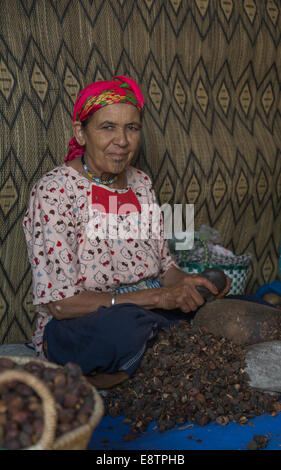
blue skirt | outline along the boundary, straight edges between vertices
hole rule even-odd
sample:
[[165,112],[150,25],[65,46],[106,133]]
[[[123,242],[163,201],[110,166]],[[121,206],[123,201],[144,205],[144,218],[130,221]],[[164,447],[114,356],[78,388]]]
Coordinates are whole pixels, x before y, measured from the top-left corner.
[[80,366],[84,375],[94,372],[112,373],[122,370],[131,375],[135,372],[147,347],[148,342],[154,338],[160,329],[171,326],[179,320],[189,321],[193,316],[184,313],[179,310],[167,311],[159,309],[149,310],[132,303],[125,303],[107,307],[100,307],[96,312],[90,313],[78,318],[62,320],[51,319],[45,327],[43,341],[45,355],[49,360],[63,366],[68,362],[74,362]]

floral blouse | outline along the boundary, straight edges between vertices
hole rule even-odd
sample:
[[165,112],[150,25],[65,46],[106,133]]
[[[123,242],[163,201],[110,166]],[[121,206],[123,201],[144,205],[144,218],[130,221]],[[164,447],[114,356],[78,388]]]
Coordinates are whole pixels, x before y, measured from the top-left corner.
[[[145,231],[146,237],[140,231],[147,222],[152,228],[151,216],[152,210],[148,211],[149,217],[142,220],[142,228],[138,230],[142,212],[158,205],[150,178],[143,172],[131,166],[127,169],[127,188],[120,190],[108,188],[90,181],[77,171],[67,164],[62,164],[44,175],[33,187],[23,222],[23,228],[26,239],[29,260],[32,268],[33,290],[33,302],[37,307],[37,315],[36,328],[32,339],[38,356],[44,357],[42,346],[44,328],[52,317],[45,304],[81,293],[86,290],[101,292],[112,292],[121,286],[133,285],[146,279],[161,279],[169,268],[177,265],[170,254],[167,241],[164,237],[162,228],[158,234]],[[111,238],[105,233],[109,226],[111,230]],[[108,224],[109,216],[114,223]],[[131,222],[138,219],[136,224]]]

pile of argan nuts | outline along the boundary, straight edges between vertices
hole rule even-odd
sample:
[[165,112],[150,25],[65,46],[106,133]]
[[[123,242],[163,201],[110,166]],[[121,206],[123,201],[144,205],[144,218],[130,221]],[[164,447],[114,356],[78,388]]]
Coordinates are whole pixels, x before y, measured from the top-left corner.
[[146,350],[139,368],[129,380],[108,391],[104,399],[107,414],[113,417],[125,416],[124,422],[130,425],[130,432],[124,436],[124,440],[132,440],[145,431],[150,423],[156,422],[154,428],[162,432],[178,426],[181,427],[188,422],[204,426],[213,421],[223,426],[232,421],[242,424],[247,423],[249,419],[268,412],[274,417],[281,409],[280,398],[279,394],[271,394],[255,390],[249,386],[249,378],[245,371],[245,347],[232,343],[229,339],[216,337],[204,328],[194,330],[190,324],[184,322],[180,322],[170,328],[160,331],[153,345]]
[[[63,367],[55,368],[49,367],[42,362],[30,361],[24,365],[19,365],[9,358],[0,358],[0,373],[12,369],[26,371],[41,379],[51,392],[56,402],[57,416],[56,438],[88,422],[90,416],[93,412],[95,402],[91,387],[82,378],[81,368],[77,364],[69,363]],[[40,439],[44,426],[44,419],[42,401],[33,389],[24,383],[17,380],[0,384],[0,447],[11,450],[24,449],[36,444]]]

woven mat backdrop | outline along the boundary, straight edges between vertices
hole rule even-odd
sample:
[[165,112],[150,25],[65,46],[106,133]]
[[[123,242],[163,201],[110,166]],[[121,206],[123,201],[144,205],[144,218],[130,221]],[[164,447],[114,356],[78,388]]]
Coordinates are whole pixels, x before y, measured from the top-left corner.
[[280,35],[281,27],[281,6],[278,0],[0,0],[0,101],[1,125],[0,236],[1,242],[0,265],[0,342],[23,342],[30,339],[34,326],[34,309],[32,305],[31,276],[21,224],[31,187],[42,174],[63,161],[71,134],[71,120],[73,103],[81,87],[97,79],[109,79],[115,74],[129,74],[138,80],[147,99],[142,149],[135,163],[152,177],[160,203],[195,203],[195,226],[203,224],[215,227],[222,235],[224,245],[238,254],[250,251],[253,255],[253,265],[248,279],[247,292],[253,292],[261,285],[277,278],[280,235],[281,161],[280,77],[281,67]]

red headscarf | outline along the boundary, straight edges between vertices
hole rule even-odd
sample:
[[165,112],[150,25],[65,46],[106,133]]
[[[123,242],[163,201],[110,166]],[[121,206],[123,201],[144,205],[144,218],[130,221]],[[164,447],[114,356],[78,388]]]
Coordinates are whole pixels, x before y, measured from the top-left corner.
[[[104,81],[99,81],[89,85],[82,90],[79,94],[74,105],[73,120],[83,122],[93,115],[95,111],[107,105],[117,103],[123,103],[130,104],[136,107],[141,111],[145,102],[139,85],[131,78],[124,76],[115,76],[112,80]],[[70,161],[84,154],[84,147],[78,144],[76,138],[73,138],[69,143],[69,151],[65,161]]]

